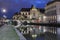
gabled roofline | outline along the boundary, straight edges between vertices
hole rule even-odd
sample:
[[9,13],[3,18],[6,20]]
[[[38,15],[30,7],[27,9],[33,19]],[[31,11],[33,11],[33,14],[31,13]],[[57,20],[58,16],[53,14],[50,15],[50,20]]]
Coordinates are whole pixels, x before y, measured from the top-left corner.
[[55,0],[50,2],[49,3],[48,1],[47,6],[55,2],[60,2],[60,0]]

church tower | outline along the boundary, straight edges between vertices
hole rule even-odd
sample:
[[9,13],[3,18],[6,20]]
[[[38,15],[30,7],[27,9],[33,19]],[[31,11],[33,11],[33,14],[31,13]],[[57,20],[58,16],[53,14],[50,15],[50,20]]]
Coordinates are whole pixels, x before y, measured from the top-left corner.
[[30,19],[38,19],[39,15],[40,12],[38,11],[36,7],[32,5],[31,9],[30,10]]

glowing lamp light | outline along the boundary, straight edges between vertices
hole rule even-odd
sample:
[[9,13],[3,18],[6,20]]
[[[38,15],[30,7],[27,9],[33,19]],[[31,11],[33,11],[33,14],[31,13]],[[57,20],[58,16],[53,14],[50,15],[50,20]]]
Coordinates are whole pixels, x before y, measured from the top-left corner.
[[35,38],[38,36],[35,34],[33,34],[32,37]]
[[60,15],[57,15],[57,22],[60,23]]
[[48,17],[44,16],[43,17],[43,21],[46,22],[46,18]]
[[42,17],[45,19],[46,17],[47,16]]
[[3,9],[4,14],[6,11],[6,9]]
[[8,11],[5,9],[0,10],[4,13],[6,13]]
[[43,32],[46,32],[48,30],[44,29]]

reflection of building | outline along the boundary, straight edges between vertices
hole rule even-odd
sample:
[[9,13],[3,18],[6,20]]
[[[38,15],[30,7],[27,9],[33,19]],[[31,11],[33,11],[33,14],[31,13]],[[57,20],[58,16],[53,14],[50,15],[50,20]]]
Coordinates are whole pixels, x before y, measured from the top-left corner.
[[46,11],[45,12],[47,17],[47,21],[50,22],[59,22],[60,20],[60,0],[55,0],[53,1],[48,3],[45,9]]

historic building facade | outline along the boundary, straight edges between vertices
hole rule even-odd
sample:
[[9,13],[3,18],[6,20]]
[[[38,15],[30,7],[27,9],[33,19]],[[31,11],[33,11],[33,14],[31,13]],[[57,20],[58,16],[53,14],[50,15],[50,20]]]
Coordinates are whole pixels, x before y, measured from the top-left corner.
[[24,19],[22,20],[37,20],[41,22],[43,22],[44,10],[44,9],[35,8],[32,4],[32,7],[30,8],[22,8],[19,13],[15,13],[15,16],[14,14],[13,19],[17,19],[18,20],[19,19],[20,20]]
[[[46,17],[46,22],[50,23],[59,23],[60,21],[60,9],[59,11],[60,7],[60,1],[59,0],[55,0],[53,1],[52,1],[48,3],[47,4],[45,8],[45,14],[47,18]],[[56,34],[57,32],[57,28],[55,27],[46,27],[46,30],[49,32]],[[52,25],[53,25],[54,24],[52,24]]]
[[53,1],[48,3],[45,8],[45,13],[47,17],[47,21],[51,23],[53,23],[60,22],[60,1],[59,0],[55,0]]
[[[44,20],[44,15],[45,17],[44,12],[46,10],[37,8],[36,7],[32,5],[31,8],[22,8],[19,13],[19,14],[14,15],[13,18],[13,19],[20,20],[20,21],[22,20],[25,21],[23,20],[28,21],[35,23],[42,23]],[[33,33],[35,29],[35,33],[39,34],[42,30],[43,33],[44,28],[41,26],[36,25],[38,26],[34,26],[28,27],[26,25],[27,29],[27,33],[29,30],[32,34]]]

